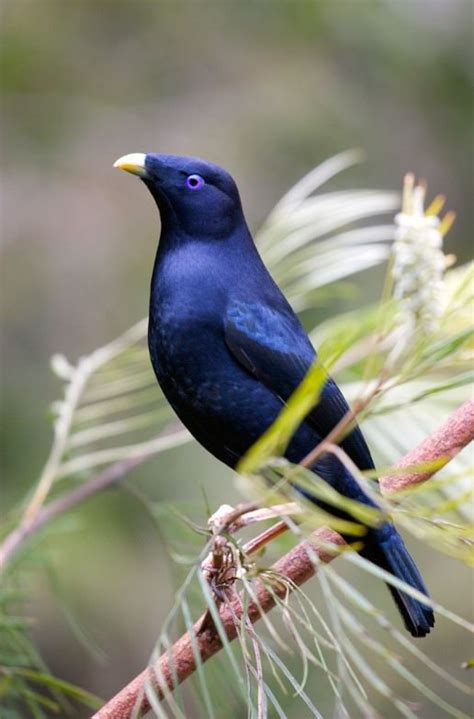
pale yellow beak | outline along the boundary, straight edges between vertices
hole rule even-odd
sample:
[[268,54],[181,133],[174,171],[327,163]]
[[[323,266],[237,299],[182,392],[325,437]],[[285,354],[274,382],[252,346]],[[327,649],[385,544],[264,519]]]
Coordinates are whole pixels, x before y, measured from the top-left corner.
[[142,153],[132,153],[123,156],[116,160],[113,166],[120,169],[140,177],[144,177],[147,175],[145,165],[146,154]]

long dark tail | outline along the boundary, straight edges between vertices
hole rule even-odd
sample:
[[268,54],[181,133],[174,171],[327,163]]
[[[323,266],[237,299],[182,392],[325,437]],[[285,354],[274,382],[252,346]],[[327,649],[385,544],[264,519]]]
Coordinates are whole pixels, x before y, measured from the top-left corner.
[[[369,530],[365,547],[361,552],[363,556],[401,580],[429,597],[428,593],[420,573],[404,544],[402,539],[392,524],[386,524],[379,530]],[[415,637],[425,637],[434,625],[434,615],[431,608],[393,586],[387,584],[400,612],[408,631]]]
[[[363,540],[364,545],[359,553],[370,561],[429,598],[429,594],[420,573],[393,524],[386,522],[381,527],[369,529]],[[359,484],[333,454],[327,453],[317,461],[313,468],[316,473],[342,494],[352,499],[370,506],[377,507],[376,503],[364,493]],[[387,584],[406,626],[407,630],[415,637],[425,637],[434,625],[434,615],[432,609],[394,586]],[[314,498],[310,493],[298,487],[298,490],[325,510],[337,517],[352,519],[351,515],[341,509]],[[364,469],[373,468],[371,456],[359,431],[358,442],[364,442],[366,455],[360,465]],[[345,537],[348,541],[354,541],[355,537],[350,535]]]

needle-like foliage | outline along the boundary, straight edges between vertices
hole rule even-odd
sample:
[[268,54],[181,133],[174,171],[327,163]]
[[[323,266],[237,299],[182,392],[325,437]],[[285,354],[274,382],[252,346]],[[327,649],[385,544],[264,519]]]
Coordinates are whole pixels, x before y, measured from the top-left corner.
[[[376,480],[389,472],[397,460],[436,428],[445,415],[463,401],[472,376],[472,266],[452,267],[441,246],[452,217],[439,221],[440,197],[425,211],[423,205],[425,190],[407,177],[401,207],[398,193],[370,190],[322,192],[321,185],[358,160],[358,153],[348,152],[328,160],[300,181],[274,208],[256,238],[265,261],[296,310],[303,311],[309,324],[316,306],[320,314],[329,290],[333,297],[354,273],[387,263],[387,279],[382,301],[318,322],[311,333],[321,361],[331,372],[355,407],[376,460],[377,473],[360,473],[336,445],[326,451],[338,451],[367,491],[377,497],[380,512],[342,497],[304,467],[294,467],[278,458],[295,429],[316,401],[325,376],[316,364],[273,425],[242,461],[240,487],[248,498],[265,506],[298,501],[301,513],[297,524],[288,518],[289,533],[276,545],[281,552],[322,525],[363,537],[363,524],[377,524],[384,514],[432,550],[448,555],[453,562],[473,563],[468,451],[463,451],[430,481],[408,489],[395,498],[380,495]],[[318,568],[317,596],[272,573],[267,556],[247,556],[240,538],[226,534],[227,550],[234,574],[219,592],[210,582],[204,564],[213,542],[202,515],[187,522],[140,497],[168,537],[182,581],[155,648],[152,661],[169,648],[181,630],[191,633],[196,669],[191,690],[167,692],[162,703],[152,682],[145,688],[155,717],[187,717],[189,702],[201,701],[202,716],[219,717],[225,704],[228,716],[268,717],[323,716],[318,700],[318,687],[326,683],[332,693],[335,717],[418,716],[418,708],[461,719],[470,688],[403,634],[364,591],[366,575],[373,575],[416,596],[416,592],[347,548],[333,565]],[[123,476],[125,462],[141,461],[192,440],[187,431],[175,420],[151,373],[145,341],[147,321],[142,320],[116,340],[72,363],[57,354],[51,365],[64,384],[62,399],[54,404],[54,436],[49,458],[29,496],[4,520],[2,561],[6,564],[0,595],[0,694],[6,699],[7,717],[51,715],[68,696],[92,704],[94,698],[50,676],[30,641],[28,620],[21,608],[25,577],[30,582],[42,547],[35,542],[34,530],[74,504]],[[227,681],[216,680],[216,664],[203,665],[193,622],[205,607],[222,641]],[[255,628],[246,612],[256,597],[254,580],[258,577],[273,592],[276,609]],[[297,485],[352,515],[351,525],[298,499]],[[219,607],[242,607],[235,615],[236,642],[231,643],[222,625]],[[441,618],[472,631],[467,621],[433,599],[433,607]],[[459,702],[445,700],[444,686],[457,691]],[[275,592],[275,579],[288,587],[288,592]],[[356,564],[359,580],[347,568]]]

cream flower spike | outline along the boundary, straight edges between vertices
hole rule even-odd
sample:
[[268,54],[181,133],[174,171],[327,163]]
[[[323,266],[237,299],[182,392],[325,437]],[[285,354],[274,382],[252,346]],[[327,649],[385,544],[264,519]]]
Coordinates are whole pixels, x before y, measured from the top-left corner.
[[400,319],[409,331],[420,331],[424,333],[431,333],[437,331],[444,306],[444,272],[447,266],[453,263],[453,257],[445,255],[443,251],[443,238],[453,224],[455,217],[454,213],[448,212],[441,221],[438,215],[444,205],[445,200],[443,196],[436,196],[425,212],[424,205],[426,194],[426,185],[423,181],[416,183],[414,175],[410,173],[404,177],[401,212],[395,216],[396,232],[393,247],[393,264],[392,273],[394,284],[394,297],[400,302]]

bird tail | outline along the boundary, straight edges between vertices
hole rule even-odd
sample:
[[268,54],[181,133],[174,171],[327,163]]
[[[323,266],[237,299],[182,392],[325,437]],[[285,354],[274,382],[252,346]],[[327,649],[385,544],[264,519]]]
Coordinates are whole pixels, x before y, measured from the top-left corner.
[[[414,561],[407,550],[401,537],[392,525],[386,525],[378,530],[370,530],[367,538],[366,545],[361,552],[363,556],[405,583],[429,597],[429,595],[420,573]],[[407,630],[415,637],[425,637],[434,625],[434,614],[431,608],[392,585],[387,584],[406,626]]]

